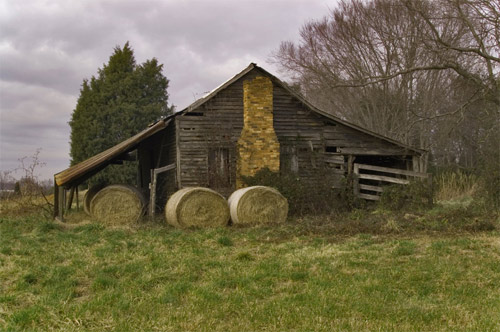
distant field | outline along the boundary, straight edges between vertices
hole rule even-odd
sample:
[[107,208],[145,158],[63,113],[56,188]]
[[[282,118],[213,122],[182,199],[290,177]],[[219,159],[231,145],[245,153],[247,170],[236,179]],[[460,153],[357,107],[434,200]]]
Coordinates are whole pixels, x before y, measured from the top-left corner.
[[188,331],[192,330],[209,331],[500,331],[500,237],[498,231],[476,232],[399,232],[351,234],[330,226],[335,220],[317,220],[298,219],[281,226],[180,231],[166,226],[152,223],[125,229],[110,229],[94,223],[68,228],[33,216],[17,217],[0,217],[0,331]]

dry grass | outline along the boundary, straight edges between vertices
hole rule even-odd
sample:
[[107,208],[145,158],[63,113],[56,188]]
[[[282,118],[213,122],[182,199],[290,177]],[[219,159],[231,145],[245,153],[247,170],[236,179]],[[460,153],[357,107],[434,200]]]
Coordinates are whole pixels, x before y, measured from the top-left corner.
[[435,194],[435,198],[438,202],[447,201],[457,201],[469,198],[473,196],[479,188],[479,178],[473,174],[468,174],[459,170],[457,171],[447,171],[437,175],[434,178],[435,188],[436,186]]

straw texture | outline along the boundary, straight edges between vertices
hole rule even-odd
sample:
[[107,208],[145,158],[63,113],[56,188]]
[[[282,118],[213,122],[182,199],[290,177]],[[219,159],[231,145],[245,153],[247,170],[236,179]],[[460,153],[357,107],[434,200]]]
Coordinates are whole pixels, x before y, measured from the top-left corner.
[[209,227],[224,226],[228,224],[229,220],[229,209],[226,200],[218,193],[210,189],[201,187],[193,187],[191,188],[185,188],[178,191],[171,196],[166,204],[165,211],[166,220],[170,225],[181,228],[194,227]]
[[91,215],[99,221],[105,224],[115,225],[118,224],[128,224],[136,222],[145,212],[146,201],[142,194],[134,187],[123,185],[110,185],[99,191],[92,199],[90,205],[90,209]]
[[280,194],[276,189],[264,186],[254,186],[237,190],[229,197],[228,202],[230,210],[231,219],[234,225],[239,225],[262,224],[271,223],[281,223],[286,221],[288,210],[288,204],[287,199]]

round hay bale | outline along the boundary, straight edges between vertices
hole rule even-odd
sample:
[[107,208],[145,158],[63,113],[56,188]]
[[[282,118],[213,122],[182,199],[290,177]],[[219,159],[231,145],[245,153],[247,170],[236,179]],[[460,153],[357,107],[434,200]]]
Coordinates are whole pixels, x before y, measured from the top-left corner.
[[91,201],[96,194],[105,186],[103,185],[97,185],[90,187],[84,195],[83,200],[83,207],[84,211],[87,215],[91,215],[90,209],[90,205]]
[[288,203],[286,198],[282,196],[280,192],[273,188],[264,186],[254,186],[243,188],[236,191],[229,197],[228,201],[232,223],[236,225],[262,224],[269,223],[281,223],[286,221],[288,210]]
[[111,225],[124,224],[129,224],[135,222],[144,214],[146,202],[144,196],[135,188],[131,186],[121,185],[110,185],[99,191],[92,199],[90,205],[90,211],[92,216],[102,223]]
[[182,189],[173,194],[166,203],[165,214],[167,223],[173,226],[183,228],[194,226],[199,227],[209,227],[224,226],[228,224],[229,220],[229,209],[226,201],[222,195],[210,189],[201,187],[191,187]]

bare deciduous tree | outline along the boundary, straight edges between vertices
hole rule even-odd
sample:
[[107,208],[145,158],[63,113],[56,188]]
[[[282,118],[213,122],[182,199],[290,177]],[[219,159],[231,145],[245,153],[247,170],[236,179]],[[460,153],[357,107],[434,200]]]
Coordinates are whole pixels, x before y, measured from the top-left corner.
[[[301,42],[297,45],[291,42],[283,42],[273,58],[284,70],[291,74],[303,93],[320,107],[336,115],[380,133],[420,147],[430,149],[444,159],[458,153],[453,159],[457,161],[468,155],[472,158],[473,146],[484,138],[484,131],[496,130],[489,125],[498,121],[500,101],[500,79],[499,42],[500,28],[499,3],[485,0],[438,0],[434,1],[344,0],[326,17],[319,21],[310,21],[301,30]],[[470,143],[466,137],[459,138],[465,134],[472,138]],[[459,149],[455,144],[461,141]]]

